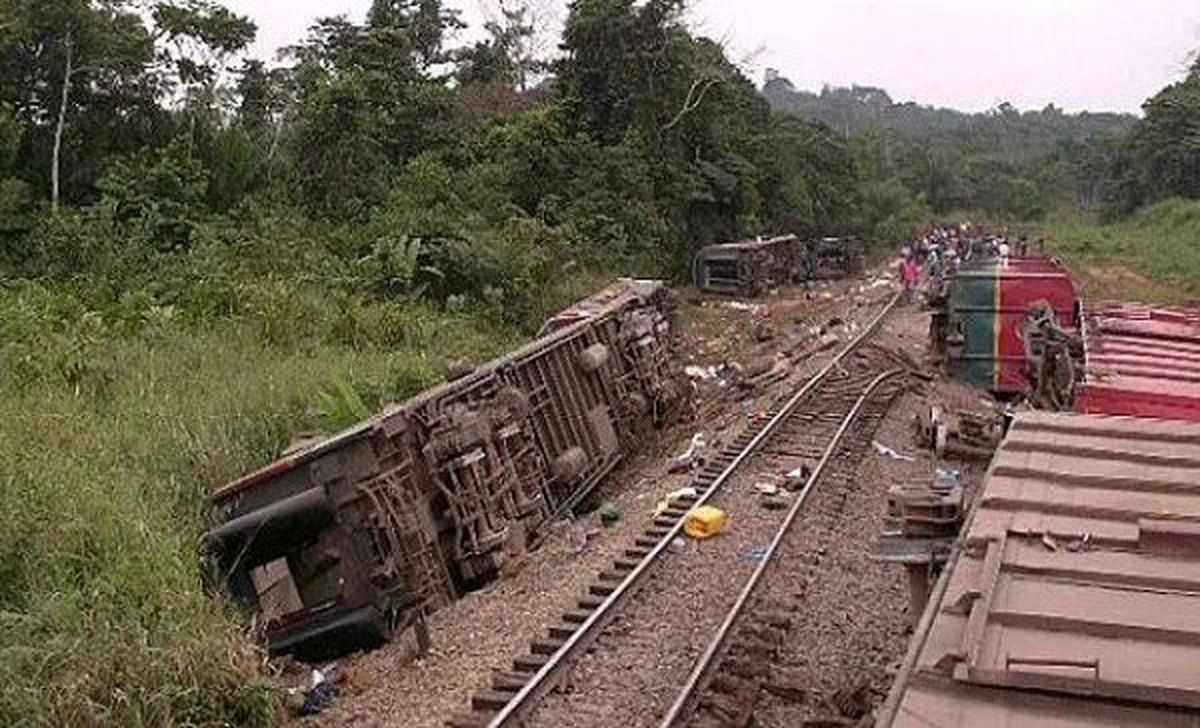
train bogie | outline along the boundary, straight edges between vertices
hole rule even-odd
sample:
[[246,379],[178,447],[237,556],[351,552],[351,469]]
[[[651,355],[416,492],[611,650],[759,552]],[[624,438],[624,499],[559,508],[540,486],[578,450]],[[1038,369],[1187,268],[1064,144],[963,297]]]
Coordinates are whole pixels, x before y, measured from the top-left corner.
[[419,622],[425,614],[495,577],[504,562],[536,542],[550,521],[572,510],[649,433],[676,415],[688,397],[674,354],[672,303],[663,283],[625,279],[549,321],[541,337],[516,352],[487,363],[330,438],[305,446],[219,490],[213,497],[217,523],[204,540],[226,590],[260,625],[271,651],[318,658],[388,638],[396,628]]

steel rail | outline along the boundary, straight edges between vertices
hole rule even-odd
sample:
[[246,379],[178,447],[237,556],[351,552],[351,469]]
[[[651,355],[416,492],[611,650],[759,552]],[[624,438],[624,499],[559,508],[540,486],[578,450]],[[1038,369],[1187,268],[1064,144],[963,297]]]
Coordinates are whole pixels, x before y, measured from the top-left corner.
[[883,383],[903,373],[901,369],[892,369],[877,376],[862,393],[842,422],[804,486],[797,496],[769,546],[734,604],[696,665],[676,700],[660,724],[660,728],[673,728],[694,709],[712,672],[716,667],[737,622],[774,557],[817,483],[825,473],[826,467],[841,448],[844,437],[858,419],[865,404]]
[[[683,529],[686,519],[682,517],[640,563],[620,583],[516,694],[487,724],[488,728],[500,728],[516,725],[535,700],[553,687],[552,677],[580,650],[586,648],[615,612],[617,607],[631,594],[651,567]],[[692,507],[698,507],[708,502],[776,429],[791,416],[796,407],[807,396],[875,331],[896,305],[902,295],[897,293],[888,302],[880,313],[845,347],[824,367],[820,370],[795,394],[710,485]]]

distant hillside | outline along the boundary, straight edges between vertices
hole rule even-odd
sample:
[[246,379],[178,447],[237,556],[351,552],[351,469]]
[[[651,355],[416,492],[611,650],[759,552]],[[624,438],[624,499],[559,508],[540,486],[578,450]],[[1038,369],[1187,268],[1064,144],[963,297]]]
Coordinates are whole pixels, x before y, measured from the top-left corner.
[[936,137],[959,137],[961,141],[975,140],[977,144],[995,149],[997,144],[1003,144],[1012,162],[1050,154],[1060,142],[1079,141],[1093,137],[1126,132],[1134,126],[1138,118],[1128,114],[1086,112],[1070,115],[1052,104],[1039,111],[1020,111],[1006,103],[984,113],[968,113],[909,102],[897,103],[884,89],[866,86],[838,87],[827,86],[818,93],[797,89],[785,77],[771,77],[764,86],[763,94],[773,109],[797,114],[808,119],[821,122],[846,136],[854,136],[871,131],[886,130],[910,141]]
[[859,161],[876,180],[895,179],[937,213],[959,210],[978,210],[992,216],[1008,219],[1034,219],[1057,207],[1097,210],[1115,195],[1110,171],[1121,142],[1139,121],[1134,115],[1109,113],[1066,113],[1052,104],[1039,111],[1020,111],[1007,102],[983,113],[968,113],[909,102],[896,103],[885,89],[864,86],[826,87],[817,93],[797,89],[789,80],[770,72],[762,93],[773,109],[824,124],[853,143]]

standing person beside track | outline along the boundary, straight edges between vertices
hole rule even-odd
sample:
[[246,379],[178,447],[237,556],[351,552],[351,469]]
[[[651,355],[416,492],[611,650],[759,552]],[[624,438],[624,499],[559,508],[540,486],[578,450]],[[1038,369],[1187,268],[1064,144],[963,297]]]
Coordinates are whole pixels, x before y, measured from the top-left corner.
[[903,256],[900,264],[899,275],[904,291],[904,295],[906,302],[911,302],[920,278],[920,266],[915,257],[910,249],[906,247],[903,251]]
[[815,286],[817,263],[815,245],[811,243],[806,246],[802,263],[803,269],[805,293],[806,299],[812,299]]

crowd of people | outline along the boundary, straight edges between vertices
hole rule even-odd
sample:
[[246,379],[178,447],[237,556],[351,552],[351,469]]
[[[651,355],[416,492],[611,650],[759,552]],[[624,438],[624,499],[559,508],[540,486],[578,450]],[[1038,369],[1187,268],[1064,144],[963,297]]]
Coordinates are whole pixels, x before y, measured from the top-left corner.
[[[910,246],[904,247],[899,265],[899,277],[909,299],[919,286],[923,272],[927,273],[932,288],[938,288],[964,265],[976,259],[999,259],[1002,265],[1007,265],[1011,256],[1025,257],[1030,254],[1030,240],[1026,234],[992,233],[968,221],[957,225],[933,225]],[[1037,243],[1040,253],[1043,243],[1040,239]]]

